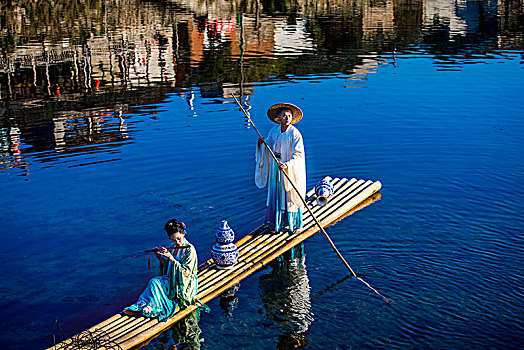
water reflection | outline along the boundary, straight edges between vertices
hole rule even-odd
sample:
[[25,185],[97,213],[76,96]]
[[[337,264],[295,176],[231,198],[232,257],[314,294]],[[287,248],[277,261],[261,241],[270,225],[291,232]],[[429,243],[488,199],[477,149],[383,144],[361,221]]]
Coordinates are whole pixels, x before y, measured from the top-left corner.
[[[63,115],[58,114],[48,119],[25,118],[21,119],[10,119],[1,124],[5,124],[0,129],[0,170],[19,169],[23,170],[22,175],[29,175],[29,162],[22,157],[22,153],[33,154],[32,158],[43,163],[55,161],[60,157],[75,155],[111,152],[116,144],[122,144],[132,139],[128,134],[126,118],[123,114],[126,107],[122,106],[116,109],[98,108],[86,109],[82,111]],[[89,163],[77,164],[71,166],[94,164],[94,161]],[[105,159],[105,161],[113,161],[119,158]]]
[[261,275],[259,284],[261,291],[260,296],[265,308],[267,321],[266,326],[270,327],[276,323],[284,332],[278,337],[277,349],[303,348],[308,345],[307,331],[313,320],[313,315],[311,311],[310,289],[305,263],[305,257],[303,243],[283,255],[271,263],[272,271],[268,274]]
[[[492,50],[522,49],[523,45],[522,31],[523,13],[521,1],[429,1],[385,0],[369,2],[341,0],[337,1],[299,1],[291,5],[283,1],[252,0],[232,3],[181,1],[144,2],[129,0],[111,1],[95,0],[87,7],[68,5],[68,1],[57,1],[53,8],[47,1],[26,1],[5,4],[1,17],[0,98],[2,115],[16,116],[43,111],[48,116],[70,103],[84,100],[84,104],[100,104],[110,109],[107,99],[119,99],[124,92],[146,87],[148,92],[160,88],[164,94],[199,84],[202,98],[230,98],[231,91],[248,96],[253,93],[250,83],[264,81],[284,76],[340,72],[347,74],[350,79],[374,72],[368,68],[398,52],[410,51],[415,43],[435,55],[437,65],[449,69],[457,69],[471,57]],[[192,89],[188,101],[192,116],[198,116],[194,108],[195,95]],[[142,93],[135,104],[146,104]]]
[[219,302],[220,306],[225,312],[228,317],[232,317],[233,316],[233,312],[238,306],[238,298],[236,295],[240,287],[240,283],[238,283],[224,292],[220,296]]
[[196,350],[201,348],[201,343],[203,340],[200,336],[202,331],[199,326],[200,316],[200,309],[197,309],[182,320],[174,324],[171,328],[164,332],[158,337],[154,339],[153,343],[150,344],[150,348],[155,349],[164,349],[173,350],[177,349]]
[[[522,8],[517,1],[422,1],[388,0],[368,2],[340,0],[332,2],[322,1],[298,1],[292,7],[283,1],[259,1],[237,2],[230,6],[217,2],[172,1],[168,2],[107,1],[97,0],[89,7],[72,10],[61,0],[53,10],[46,1],[6,4],[2,20],[2,55],[0,62],[1,100],[20,100],[37,99],[79,94],[93,94],[131,89],[141,86],[189,87],[193,84],[214,83],[219,90],[227,83],[239,84],[266,80],[272,76],[297,75],[324,72],[345,72],[350,74],[363,63],[358,54],[375,54],[410,49],[411,45],[421,43],[443,61],[451,56],[462,57],[461,52],[482,52],[487,49],[522,49]],[[69,25],[64,28],[55,22],[56,17],[66,19]],[[215,97],[221,93],[203,89]],[[304,56],[305,60],[296,60],[296,56]]]
[[16,127],[4,127],[0,129],[0,170],[16,169],[20,169],[22,175],[29,175],[29,164],[21,156],[20,128]]

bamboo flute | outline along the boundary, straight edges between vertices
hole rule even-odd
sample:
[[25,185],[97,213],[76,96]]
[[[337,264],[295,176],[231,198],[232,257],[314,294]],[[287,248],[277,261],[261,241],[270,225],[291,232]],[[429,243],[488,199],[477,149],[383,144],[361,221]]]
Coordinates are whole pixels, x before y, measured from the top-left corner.
[[[179,247],[171,247],[165,248],[168,250],[172,250],[188,248],[191,246],[181,246]],[[145,253],[155,252],[155,249],[148,249],[150,250],[145,250]]]
[[[381,297],[384,302],[391,303],[386,297],[381,294],[368,283],[361,278],[356,275],[356,274],[341,254],[329,236],[312,211],[309,207],[305,199],[302,195],[298,190],[296,186],[289,176],[286,171],[281,170],[281,171],[292,186],[302,201],[304,205],[319,228],[326,238],[337,255],[344,264],[349,271],[350,271],[351,275],[359,280],[363,283],[375,293]],[[258,130],[248,114],[238,100],[234,93],[230,94],[232,95],[236,102],[243,112],[255,131],[263,141],[264,144],[274,160],[279,164],[279,162],[275,155]]]
[[[148,263],[148,269],[151,269],[151,265],[149,253],[157,251],[156,250],[156,248],[154,249],[145,250],[145,253],[147,253]],[[165,248],[169,251],[170,250],[175,250],[187,248],[191,247],[189,246],[175,246],[177,247],[173,247]]]

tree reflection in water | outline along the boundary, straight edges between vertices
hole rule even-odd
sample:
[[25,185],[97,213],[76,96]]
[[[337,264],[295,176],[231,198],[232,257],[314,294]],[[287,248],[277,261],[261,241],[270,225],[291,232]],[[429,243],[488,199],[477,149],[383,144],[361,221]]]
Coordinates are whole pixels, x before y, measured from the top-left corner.
[[260,286],[261,292],[260,296],[266,310],[267,328],[277,324],[284,333],[278,336],[277,349],[300,348],[305,348],[308,344],[307,331],[313,320],[313,315],[311,311],[310,291],[310,287],[305,264],[304,246],[301,244],[281,256],[270,264],[272,268],[271,272],[260,277]]

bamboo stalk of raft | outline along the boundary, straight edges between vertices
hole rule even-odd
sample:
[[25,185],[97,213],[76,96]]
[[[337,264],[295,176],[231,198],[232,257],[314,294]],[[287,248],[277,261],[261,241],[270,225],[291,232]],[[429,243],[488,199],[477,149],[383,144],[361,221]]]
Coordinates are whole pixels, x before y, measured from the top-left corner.
[[[258,238],[262,236],[253,237],[252,235],[248,235],[243,239],[235,244],[239,247],[239,261],[241,261],[243,256],[245,256],[247,248],[251,248],[254,243],[252,242]],[[199,273],[198,277],[201,278],[206,277],[211,273],[214,271],[212,270],[207,269],[211,265],[207,265],[205,266],[207,271],[205,272]],[[336,191],[340,191],[343,190],[337,187],[340,187],[337,183],[334,184],[335,190]],[[319,207],[321,211],[325,211],[328,210],[323,208],[325,207]],[[356,180],[353,179],[353,181],[348,183],[354,183]],[[349,182],[342,181],[340,183],[347,183]],[[247,245],[243,243],[248,242]],[[346,192],[342,192],[340,193],[344,193]],[[207,261],[206,264],[208,263]]]
[[[201,298],[199,293],[199,297],[204,303],[216,297],[265,265],[293,247],[299,244],[319,231],[318,227],[316,226],[298,235],[290,234],[288,233],[289,236],[294,236],[294,238],[284,246],[280,247],[271,254],[260,260],[256,261],[251,261],[249,266],[242,267],[234,278],[228,281],[224,281],[210,293]],[[365,199],[371,196],[381,188],[380,182],[375,182],[370,184],[367,188],[360,192],[359,194]],[[340,211],[345,209],[340,207],[339,213],[335,212],[325,218],[323,224],[324,226],[328,226],[336,222],[340,216],[347,216],[346,210],[340,215]],[[148,338],[152,337],[161,332],[162,331],[155,332],[154,328],[152,327],[145,332]],[[188,315],[197,308],[194,306],[182,311],[184,315],[179,318],[180,319]],[[348,203],[349,210],[357,205]],[[126,348],[127,343],[122,343],[122,348]],[[134,345],[130,341],[129,345]],[[226,270],[218,270],[221,271],[228,271]]]
[[[243,267],[243,260],[247,260],[250,258],[261,258],[267,255],[265,252],[269,250],[268,248],[272,248],[262,244],[255,246],[252,245],[251,240],[248,246],[250,248],[247,252],[239,248],[241,256],[242,256],[246,259],[239,258],[239,262],[235,266],[235,270],[230,271],[223,273],[221,277],[223,277],[223,275],[236,273],[239,269]],[[199,285],[203,288],[200,290],[205,290],[208,284],[215,282],[215,279],[211,279],[207,278],[203,284]],[[209,277],[213,271],[208,271],[208,272],[198,276],[201,277]],[[280,235],[281,237],[280,242],[286,239],[289,241],[289,236]],[[341,181],[346,184],[351,184],[357,182],[353,178],[353,181]],[[340,192],[343,196],[345,193],[342,188],[338,188]],[[325,212],[324,207],[319,207],[319,212]],[[199,298],[203,297],[206,293],[201,293],[203,294],[199,294]],[[276,235],[271,235],[268,237],[273,237]],[[241,246],[246,248],[246,245]],[[349,187],[350,190],[353,187]]]
[[[253,244],[253,239],[255,240],[260,236],[249,234],[239,241],[235,243],[239,249],[239,260],[244,254],[246,249],[250,247],[251,244]],[[341,185],[349,183],[346,178],[341,181],[337,178],[333,180],[329,177],[324,178],[330,180],[331,180],[335,191],[341,191]],[[199,268],[199,270],[202,269],[199,273],[198,277],[201,278],[208,276],[204,271],[209,269],[207,268],[212,267],[212,260],[210,259]],[[314,192],[313,188],[305,197],[311,197]],[[355,182],[357,180],[353,179],[350,183],[350,184]],[[254,231],[259,231],[261,227]],[[243,244],[248,242],[249,240],[249,244]],[[318,207],[321,209],[324,207]]]
[[[253,256],[254,253],[256,253],[256,249],[254,249],[265,242],[270,243],[272,241],[283,237],[282,236],[274,235],[261,234],[256,237],[248,241],[243,245],[239,247],[239,258],[236,264],[232,268],[221,273],[222,275],[226,275],[231,273],[238,269],[240,265],[243,261]],[[204,279],[208,277],[212,274],[216,274],[216,269],[208,269],[201,274],[197,274],[198,278],[202,278]],[[199,284],[199,288],[203,289],[205,284]]]
[[202,292],[205,288],[205,286],[211,282],[212,275],[218,275],[225,276],[236,273],[235,271],[239,270],[246,261],[253,260],[259,256],[263,252],[259,249],[264,246],[270,246],[281,240],[286,236],[282,235],[274,235],[262,234],[258,236],[261,238],[257,240],[251,240],[245,245],[247,249],[242,249],[241,254],[236,264],[230,269],[222,271],[217,273],[217,269],[208,269],[201,277],[203,281],[200,285],[200,289]]
[[[125,338],[129,338],[135,335],[146,332],[159,323],[158,321],[142,317],[140,318],[144,321],[128,321],[129,332],[125,334]],[[121,327],[117,327],[116,331],[113,329],[108,329],[106,327],[105,331],[113,340],[118,342],[122,337],[119,335],[124,332],[115,332],[122,329]],[[270,238],[271,241],[275,240],[281,241],[282,237],[278,235],[269,235],[265,234],[266,238]],[[232,272],[229,270],[221,270],[224,272]],[[131,319],[140,319],[135,317],[131,317]],[[188,310],[188,314],[194,310]],[[126,348],[123,343],[124,347],[122,348]],[[270,249],[267,248],[263,250]],[[216,269],[212,271],[217,271]],[[203,299],[206,300],[207,303],[207,299]]]
[[[253,252],[253,248],[259,245],[267,244],[274,240],[277,240],[283,237],[282,235],[271,235],[266,232],[262,232],[255,237],[251,239],[246,241],[241,245],[235,243],[239,249],[239,262],[240,262],[250,257]],[[209,269],[209,268],[201,274],[197,275],[200,277],[207,277],[211,273],[215,273],[217,269]],[[238,264],[235,264],[232,269],[234,270],[238,268]],[[227,270],[222,273],[226,273],[231,270]]]
[[236,269],[232,271],[228,270],[221,274],[217,274],[208,282],[207,280],[202,292],[198,293],[197,298],[203,298],[213,290],[204,289],[209,286],[215,286],[223,281],[228,277],[237,275],[250,268],[255,261],[259,261],[269,255],[276,246],[280,246],[282,242],[289,242],[293,237],[289,234],[282,235],[271,244],[265,245],[261,247],[256,245],[256,249],[251,254],[252,259],[247,259],[239,263],[235,264]]
[[[197,297],[205,303],[218,296],[267,264],[279,256],[318,232],[320,228],[312,222],[311,216],[307,211],[304,215],[304,231],[300,234],[286,233],[272,234],[262,225],[235,243],[239,249],[239,260],[232,269],[226,270],[216,269],[214,262],[210,259],[201,264],[198,269],[199,289]],[[322,207],[315,203],[314,189],[305,194],[308,204],[324,228],[329,226],[349,215],[380,199],[380,182],[376,182],[352,179],[333,179],[326,177],[334,184],[335,192],[326,206]],[[175,315],[165,322],[160,322],[156,319],[118,314],[88,329],[90,331],[101,330],[108,338],[106,342],[101,342],[101,349],[113,348],[115,343],[123,349],[128,349],[148,341],[191,313],[196,310],[197,306],[192,305],[186,309],[178,311]],[[72,337],[50,349],[70,349],[66,346],[72,345]]]

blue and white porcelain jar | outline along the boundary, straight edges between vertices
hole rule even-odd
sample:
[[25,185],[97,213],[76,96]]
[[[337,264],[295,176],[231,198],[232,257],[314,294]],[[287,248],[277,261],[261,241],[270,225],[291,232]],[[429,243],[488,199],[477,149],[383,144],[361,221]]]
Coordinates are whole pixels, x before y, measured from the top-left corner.
[[221,226],[217,229],[216,234],[216,242],[222,244],[226,244],[233,243],[234,239],[234,233],[232,229],[229,226],[226,220],[223,220]]
[[227,244],[223,244],[217,243],[212,247],[211,255],[214,261],[218,268],[224,269],[231,268],[237,262],[239,254],[238,249],[234,243]]
[[317,197],[317,203],[321,206],[325,206],[327,203],[328,199],[334,192],[334,188],[330,181],[326,180],[321,180],[316,184],[315,189],[315,193]]
[[237,262],[239,254],[238,249],[234,243],[234,232],[229,226],[226,220],[223,220],[220,227],[216,230],[216,244],[212,248],[211,255],[213,260],[218,268],[225,269],[230,268]]

